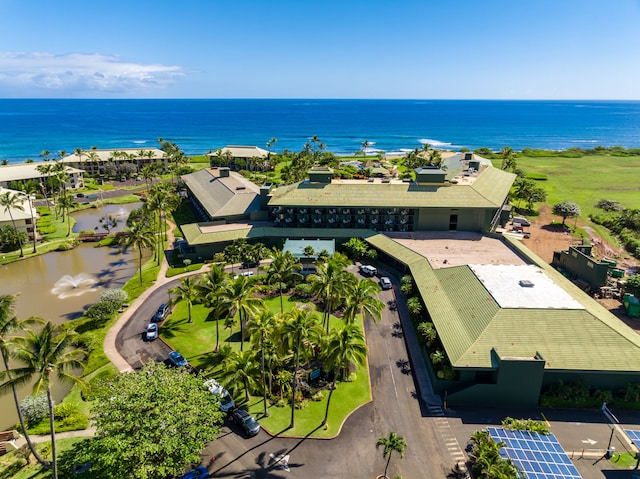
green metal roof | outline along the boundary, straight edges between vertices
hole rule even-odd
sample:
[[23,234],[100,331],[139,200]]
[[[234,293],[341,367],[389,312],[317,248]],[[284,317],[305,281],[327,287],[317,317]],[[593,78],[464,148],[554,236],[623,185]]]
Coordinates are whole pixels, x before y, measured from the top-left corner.
[[501,206],[508,193],[515,175],[489,166],[468,185],[457,184],[419,185],[415,183],[369,183],[363,180],[359,182],[335,180],[328,184],[320,184],[303,182],[278,188],[273,191],[268,206],[277,206],[364,207],[401,207],[410,208],[431,207],[492,208]]
[[249,215],[251,212],[260,210],[260,203],[259,188],[253,183],[233,171],[228,177],[220,177],[218,170],[205,168],[196,172],[181,176],[190,192],[195,196],[206,211],[210,218],[220,218]]
[[[501,309],[488,291],[467,265],[433,270],[425,258],[405,248],[390,247],[385,250],[410,267],[414,279],[452,365],[459,368],[492,368],[491,350],[495,349],[500,356],[533,357],[539,354],[546,362],[546,369],[624,372],[640,370],[640,336],[550,266],[546,264],[516,240],[512,246],[543,270],[549,277],[583,305],[584,309]],[[374,246],[384,246],[384,241],[378,235],[366,239]]]

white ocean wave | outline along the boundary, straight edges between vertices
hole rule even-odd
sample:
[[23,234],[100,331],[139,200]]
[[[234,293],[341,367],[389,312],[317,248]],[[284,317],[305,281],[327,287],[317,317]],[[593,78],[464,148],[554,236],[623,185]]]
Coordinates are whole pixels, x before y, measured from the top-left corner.
[[431,147],[443,149],[447,149],[458,148],[458,146],[454,145],[450,142],[444,142],[433,139],[425,138],[427,139],[419,139],[418,142],[422,144],[422,145],[427,144],[431,145]]
[[137,144],[145,144],[149,142],[149,140],[132,140],[132,143]]
[[591,140],[586,140],[570,139],[569,141],[572,143],[585,143],[592,144],[599,143],[599,140],[589,139]]

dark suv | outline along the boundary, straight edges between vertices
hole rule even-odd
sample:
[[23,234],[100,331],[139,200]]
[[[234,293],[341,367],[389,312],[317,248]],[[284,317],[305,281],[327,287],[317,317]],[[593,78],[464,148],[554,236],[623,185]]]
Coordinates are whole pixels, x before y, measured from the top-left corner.
[[153,321],[158,322],[160,322],[164,320],[168,315],[170,311],[169,305],[164,303],[162,304],[161,304],[156,312],[153,317]]
[[246,261],[241,264],[241,269],[245,269],[254,268],[259,266],[259,261]]
[[230,416],[235,423],[242,428],[243,432],[248,436],[253,436],[257,435],[260,430],[260,425],[253,416],[252,416],[245,410],[240,408],[236,408],[231,411]]

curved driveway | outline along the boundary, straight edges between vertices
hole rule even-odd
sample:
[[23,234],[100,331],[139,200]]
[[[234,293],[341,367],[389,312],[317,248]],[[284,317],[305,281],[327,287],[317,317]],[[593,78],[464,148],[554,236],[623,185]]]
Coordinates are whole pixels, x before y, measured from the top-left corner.
[[[455,456],[440,421],[447,421],[442,417],[429,417],[429,413],[442,413],[438,406],[427,407],[417,391],[398,313],[385,308],[381,322],[375,325],[370,319],[364,324],[369,352],[369,367],[373,400],[356,411],[346,420],[338,437],[331,440],[271,436],[262,431],[254,438],[244,439],[232,425],[226,423],[219,439],[211,443],[203,453],[203,463],[209,466],[212,477],[257,478],[310,478],[374,477],[384,471],[385,461],[380,450],[375,449],[376,440],[392,431],[405,437],[408,447],[404,459],[392,458],[389,475],[401,474],[405,478],[444,478],[451,470]],[[150,317],[160,304],[168,300],[168,291],[182,275],[167,280],[161,270],[158,282],[131,305],[105,339],[105,350],[112,361],[122,370],[135,370],[151,358],[164,360],[170,348],[161,341],[144,342],[142,334]],[[395,290],[399,287],[394,283],[394,290],[382,292],[379,297],[386,303],[395,299]],[[403,313],[407,308],[398,295],[398,309]],[[210,456],[216,456],[215,462],[209,463]],[[455,443],[454,452],[460,450]]]

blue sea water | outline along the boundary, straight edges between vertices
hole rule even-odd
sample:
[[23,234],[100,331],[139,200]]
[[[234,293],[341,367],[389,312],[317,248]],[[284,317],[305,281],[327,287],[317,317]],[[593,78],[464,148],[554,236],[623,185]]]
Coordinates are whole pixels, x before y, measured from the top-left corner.
[[329,151],[339,154],[352,154],[360,150],[364,140],[369,142],[371,151],[400,152],[419,147],[426,142],[437,148],[450,149],[486,147],[496,151],[507,145],[516,150],[527,148],[560,149],[606,146],[640,147],[640,101],[508,101],[454,100],[323,100],[263,99],[231,100],[212,99],[194,100],[110,100],[0,99],[0,159],[15,163],[30,158],[38,161],[41,152],[48,149],[53,156],[62,149],[70,153],[76,148],[88,149],[95,146],[101,149],[144,148],[158,147],[157,138],[176,142],[187,155],[201,154],[228,145],[254,145],[266,148],[267,141],[276,137],[275,151],[299,151],[313,135],[317,135]]

